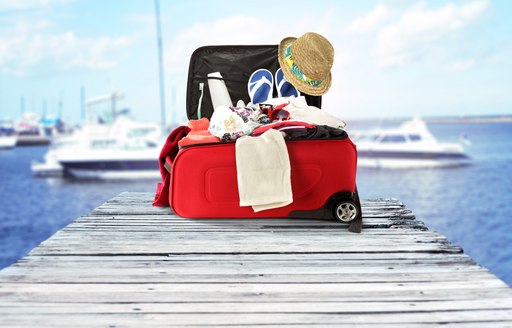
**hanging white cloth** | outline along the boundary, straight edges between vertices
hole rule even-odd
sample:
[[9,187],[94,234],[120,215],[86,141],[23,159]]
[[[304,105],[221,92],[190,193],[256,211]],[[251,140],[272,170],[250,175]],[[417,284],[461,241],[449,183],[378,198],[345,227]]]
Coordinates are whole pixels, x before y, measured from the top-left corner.
[[240,201],[240,206],[252,206],[255,212],[285,206],[293,202],[293,198],[291,184],[291,174],[289,157],[284,137],[281,132],[271,129],[257,137],[244,136],[236,140],[236,161],[238,185]]

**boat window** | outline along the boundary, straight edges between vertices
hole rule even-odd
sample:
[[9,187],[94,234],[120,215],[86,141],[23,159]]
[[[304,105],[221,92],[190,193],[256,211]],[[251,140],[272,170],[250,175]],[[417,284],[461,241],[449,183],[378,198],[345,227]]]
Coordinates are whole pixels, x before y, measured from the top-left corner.
[[405,136],[401,135],[386,135],[388,136],[384,136],[381,141],[382,143],[393,142],[397,143],[398,142],[406,142]]
[[362,141],[375,141],[378,137],[378,135],[372,134],[370,135],[362,135],[358,138],[355,140]]
[[134,138],[138,137],[142,137],[147,135],[156,131],[156,129],[154,128],[139,128],[135,129],[132,129],[132,130],[128,132],[128,137]]
[[420,135],[416,134],[410,134],[412,135],[408,135],[409,139],[412,141],[421,141],[421,139],[422,139]]
[[146,144],[148,148],[155,148],[159,146],[154,142],[152,141],[146,141]]
[[116,144],[116,140],[112,139],[100,139],[96,140],[92,140],[91,143],[91,148],[100,149],[104,148],[108,148]]

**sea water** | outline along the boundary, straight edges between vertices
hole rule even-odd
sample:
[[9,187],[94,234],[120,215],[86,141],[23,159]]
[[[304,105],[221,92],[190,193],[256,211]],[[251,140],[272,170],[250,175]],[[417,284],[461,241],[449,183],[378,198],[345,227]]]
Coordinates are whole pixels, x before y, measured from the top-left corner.
[[446,236],[450,241],[463,247],[465,253],[478,263],[490,270],[512,287],[512,123],[444,123],[442,124],[428,124],[429,130],[441,141],[457,143],[462,135],[468,145],[464,148],[472,159],[472,164],[467,166],[446,168],[396,170],[372,169],[359,169],[357,181],[361,198],[397,198],[413,211],[417,219],[425,222],[429,229],[437,231]]
[[[361,199],[390,198],[398,199],[414,212],[418,220],[424,221],[429,228],[445,235],[450,241],[463,247],[464,251],[478,263],[512,286],[512,123],[428,123],[429,130],[441,141],[457,142],[462,134],[469,143],[466,149],[472,160],[472,164],[464,167],[425,169],[359,169],[356,178]],[[12,150],[0,150],[0,268],[8,266],[26,254],[40,243],[81,215],[85,215],[108,199],[124,191],[154,192],[158,180],[122,181],[87,181],[59,178],[35,178],[30,171],[30,161],[42,159],[48,147],[18,147]],[[356,123],[352,128],[359,128]]]

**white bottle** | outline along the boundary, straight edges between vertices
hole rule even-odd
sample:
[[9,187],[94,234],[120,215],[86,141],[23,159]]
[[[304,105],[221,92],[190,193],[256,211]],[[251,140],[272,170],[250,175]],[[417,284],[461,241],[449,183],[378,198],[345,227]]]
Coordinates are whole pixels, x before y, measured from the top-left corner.
[[227,106],[229,107],[233,105],[228,91],[224,81],[222,80],[222,76],[220,72],[214,72],[209,74],[208,73],[208,77],[213,77],[212,79],[208,78],[208,85],[214,110],[219,106]]

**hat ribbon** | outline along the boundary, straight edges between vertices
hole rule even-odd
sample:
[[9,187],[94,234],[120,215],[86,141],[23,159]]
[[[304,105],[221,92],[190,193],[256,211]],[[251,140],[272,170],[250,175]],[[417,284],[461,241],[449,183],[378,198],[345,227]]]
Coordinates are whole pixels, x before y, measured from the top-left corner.
[[287,64],[291,71],[295,74],[298,79],[312,86],[319,86],[325,80],[314,80],[306,76],[299,68],[294,62],[291,56],[291,45],[290,45],[286,48],[285,55],[285,60]]

